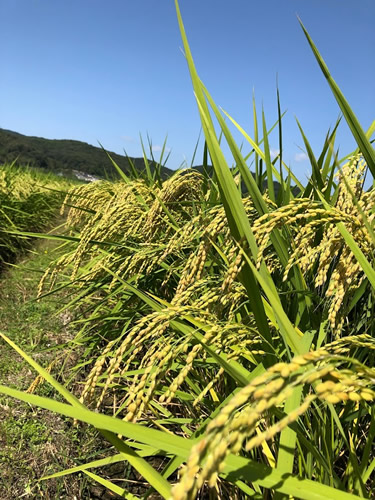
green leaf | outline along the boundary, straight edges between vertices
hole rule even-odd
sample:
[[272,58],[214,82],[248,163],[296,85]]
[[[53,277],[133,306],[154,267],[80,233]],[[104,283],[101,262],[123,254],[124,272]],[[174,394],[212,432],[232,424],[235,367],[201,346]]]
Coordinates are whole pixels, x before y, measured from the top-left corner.
[[246,254],[243,251],[243,254],[259,283],[262,287],[267,297],[275,315],[280,332],[285,342],[285,344],[290,346],[296,355],[305,353],[305,351],[302,340],[297,331],[287,316],[281,304],[280,299],[276,291],[272,289],[262,275],[257,270]]
[[[371,284],[374,289],[375,287],[375,271],[358,245],[353,237],[347,229],[343,222],[337,222],[336,225],[342,236],[359,263],[362,269],[366,275]],[[330,207],[325,200],[322,194],[318,192],[319,196],[325,207],[329,211]]]
[[[288,426],[280,433],[279,450],[277,460],[277,470],[284,474],[293,472],[295,451],[297,437],[297,433],[292,428]],[[284,413],[288,415],[300,406],[301,399],[303,390],[303,386],[299,386],[293,389],[293,392],[286,402],[284,409]],[[313,338],[313,334],[305,334],[303,339],[304,349],[305,353],[309,351]],[[275,494],[275,500],[281,499],[283,495]]]
[[[188,336],[195,338],[203,347],[232,378],[241,386],[247,385],[255,376],[260,374],[264,369],[263,365],[259,365],[253,372],[250,372],[235,360],[228,361],[226,353],[217,353],[204,342],[202,334],[197,331],[197,328],[207,332],[209,327],[196,319],[192,315],[182,314],[181,318],[194,325],[194,328],[187,323],[176,319],[171,321],[171,325],[177,330]],[[131,291],[140,298],[155,311],[160,311],[164,307],[172,306],[166,301],[150,295],[138,289],[125,281],[118,275],[108,268],[104,267],[107,272],[116,277]]]
[[[175,455],[187,460],[191,449],[197,440],[189,440],[164,432],[103,415],[81,408],[54,401],[44,397],[26,393],[0,385],[0,393],[20,400],[93,425],[99,429],[104,429],[116,434],[120,434]],[[227,459],[221,475],[228,480],[233,482],[239,479],[288,494],[304,500],[354,500],[358,497],[316,482],[289,475],[280,474],[277,470],[239,456],[230,455]]]
[[[168,498],[170,493],[170,486],[168,482],[143,459],[132,449],[118,438],[114,434],[104,427],[96,426],[107,439],[120,451],[125,454],[130,464],[135,467],[138,472],[165,498]],[[70,403],[79,410],[86,411],[84,406],[77,398],[58,382],[52,376],[6,336],[0,332],[0,336],[13,348],[47,381]],[[55,405],[60,404],[54,401],[44,398],[48,409],[55,411]]]
[[267,183],[269,195],[272,201],[276,202],[273,183],[272,166],[270,154],[270,149],[268,139],[268,135],[267,131],[265,115],[264,116],[264,111],[262,108],[262,118],[263,130],[264,148],[264,152],[267,174]]
[[[322,189],[324,184],[319,166],[308,140],[304,133],[304,132],[298,120],[296,119],[299,129],[303,138],[306,149],[310,162],[312,166],[312,177],[316,184],[319,189]],[[311,190],[310,185],[305,190],[304,197],[308,196]]]
[[337,102],[358,145],[359,149],[363,155],[371,172],[373,177],[375,178],[375,152],[372,146],[353,111],[351,109],[348,103],[340,89],[331,75],[327,66],[303,24],[301,20],[299,19],[300,24],[316,59],[325,77]]
[[109,490],[124,498],[128,500],[134,500],[138,498],[129,492],[115,484],[97,475],[86,470],[82,470],[86,475],[90,477],[100,484],[104,486]]
[[42,481],[54,478],[60,477],[82,471],[87,469],[94,468],[102,467],[123,461],[127,460],[126,454],[118,453],[118,454],[107,457],[106,458],[79,465],[79,466],[74,467],[40,478],[40,481]]
[[127,184],[131,183],[130,182],[130,180],[128,177],[125,173],[113,159],[110,154],[106,151],[102,144],[99,141],[99,144],[100,146],[107,156],[116,170],[122,180]]
[[[204,95],[199,77],[196,71],[189,45],[186,36],[177,1],[176,4],[176,10],[186,57],[188,64],[205,137],[217,178],[222,196],[222,199],[231,233],[237,241],[246,240],[253,255],[257,255],[257,245],[253,234],[243,205],[242,200],[220,147]],[[241,274],[241,278],[246,289],[251,299],[252,308],[256,322],[260,331],[262,331],[265,338],[271,343],[272,339],[263,306],[259,289],[252,272],[246,267]]]

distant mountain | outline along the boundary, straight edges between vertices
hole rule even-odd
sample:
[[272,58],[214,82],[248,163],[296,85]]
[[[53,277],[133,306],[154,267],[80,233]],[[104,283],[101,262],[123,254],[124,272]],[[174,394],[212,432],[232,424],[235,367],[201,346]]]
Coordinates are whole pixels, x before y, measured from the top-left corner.
[[[107,176],[112,177],[116,176],[115,170],[106,154],[102,149],[80,141],[72,140],[54,140],[37,137],[27,136],[8,130],[0,129],[0,164],[9,163],[18,158],[19,163],[36,167],[67,175],[74,175],[74,170],[93,176],[102,178]],[[131,169],[128,159],[113,152],[108,152],[113,159],[125,173],[130,173]],[[143,158],[130,158],[138,171],[144,171],[145,167]],[[161,173],[162,178],[168,178],[174,171],[162,166]],[[156,166],[150,161],[151,171]]]
[[[18,163],[52,171],[57,174],[72,176],[89,181],[95,178],[115,178],[117,174],[107,155],[102,149],[80,141],[72,140],[54,140],[24,135],[0,128],[0,164],[9,163],[18,158]],[[108,152],[114,160],[126,174],[130,174],[131,168],[128,159],[114,152]],[[143,158],[130,158],[137,171],[144,172],[145,167]],[[161,167],[161,179],[169,178],[175,171],[166,167]],[[209,165],[206,169],[201,164],[192,168],[202,173],[204,169],[210,176],[213,172],[213,167]],[[274,180],[274,188],[276,195],[279,191],[280,184]],[[245,185],[242,181],[242,193],[248,192]],[[155,164],[149,160],[151,170],[155,169]],[[294,188],[296,195],[299,189]],[[266,188],[266,181],[262,186]]]

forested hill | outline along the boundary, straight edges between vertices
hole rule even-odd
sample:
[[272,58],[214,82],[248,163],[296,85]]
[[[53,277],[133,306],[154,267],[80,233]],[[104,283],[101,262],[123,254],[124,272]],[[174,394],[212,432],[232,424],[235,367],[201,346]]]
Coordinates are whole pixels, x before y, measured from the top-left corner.
[[[52,171],[56,173],[71,174],[74,169],[98,177],[112,176],[115,171],[107,155],[100,147],[96,147],[80,141],[72,140],[54,140],[37,137],[27,136],[8,130],[0,129],[0,164],[9,163],[18,158],[18,164],[28,165]],[[130,172],[130,166],[126,157],[109,151],[112,158],[126,173]],[[137,170],[145,170],[143,158],[131,158]],[[170,168],[162,167],[162,178],[169,177],[173,172]]]
[[[116,178],[116,172],[107,155],[100,147],[96,147],[80,141],[72,140],[54,140],[24,135],[0,128],[0,164],[10,163],[16,159],[18,164],[36,167],[68,176],[74,175],[74,170],[100,178]],[[131,170],[128,159],[114,152],[109,152],[114,161],[122,168],[125,173],[129,174]],[[130,158],[136,169],[141,172],[145,170],[144,158]],[[168,178],[175,171],[163,166],[160,174],[163,179]],[[204,168],[201,164],[193,167],[202,173],[205,169],[210,176],[213,172],[213,167]],[[277,194],[281,185],[274,181],[274,189]],[[246,185],[242,183],[242,192],[247,193]],[[150,162],[151,171],[154,167],[153,162]],[[267,183],[265,180],[262,187],[266,188]],[[293,188],[295,195],[299,189]]]

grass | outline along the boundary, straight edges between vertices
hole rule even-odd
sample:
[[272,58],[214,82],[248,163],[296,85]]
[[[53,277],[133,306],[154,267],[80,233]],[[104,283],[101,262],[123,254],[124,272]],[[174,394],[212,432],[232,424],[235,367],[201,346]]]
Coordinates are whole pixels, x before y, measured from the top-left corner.
[[[218,109],[196,71],[177,3],[177,15],[205,139],[204,171],[210,156],[214,171],[212,177],[192,170],[178,172],[164,183],[149,170],[147,178],[127,177],[116,183],[103,182],[73,188],[65,199],[68,233],[55,238],[65,241],[62,254],[47,266],[39,285],[40,303],[61,292],[71,294],[60,313],[73,314],[77,332],[69,347],[77,356],[68,379],[47,371],[21,342],[14,343],[9,334],[1,333],[2,339],[48,382],[58,396],[42,393],[27,393],[7,383],[0,385],[0,393],[90,425],[109,443],[103,457],[43,476],[41,483],[81,473],[115,494],[127,498],[172,498],[176,500],[203,498],[300,498],[308,500],[371,498],[375,488],[373,439],[375,434],[374,339],[374,188],[364,192],[363,177],[374,172],[372,138],[374,126],[364,133],[303,25],[305,35],[354,135],[359,148],[341,160],[335,148],[336,126],[327,136],[319,155],[313,152],[301,126],[301,132],[311,164],[311,177],[303,187],[279,157],[271,160],[266,119],[262,112],[260,125],[254,101],[254,140],[231,117]],[[122,461],[145,483],[138,489],[124,470],[118,483],[100,471]],[[247,154],[236,145],[224,117],[242,132],[249,149]],[[224,137],[232,153],[235,165],[230,169],[220,147]],[[282,116],[278,99],[280,151],[282,140]],[[281,184],[278,194],[273,188],[275,178]],[[242,195],[241,181],[245,184],[248,194]],[[249,166],[255,166],[255,178],[250,173]]]
[[[55,481],[48,485],[40,484],[36,480],[57,464],[68,466],[72,463],[70,455],[74,455],[74,444],[80,434],[61,418],[13,400],[5,396],[1,396],[0,431],[0,456],[1,472],[0,497],[6,499],[20,498],[23,494],[27,498],[45,497],[56,498],[72,497],[85,488],[77,482]],[[0,329],[46,366],[58,355],[56,349],[72,338],[73,332],[67,323],[67,317],[55,314],[66,294],[60,293],[42,302],[36,302],[36,291],[41,271],[56,255],[56,243],[47,240],[31,248],[17,264],[3,273],[1,280],[0,303]],[[3,345],[0,363],[0,383],[13,387],[22,387],[25,391],[31,385],[36,375],[30,371],[27,364],[22,362],[13,349]],[[56,397],[55,390],[44,384],[39,387],[39,393],[49,397]]]
[[[57,468],[67,468],[86,461],[88,457],[101,459],[107,444],[99,439],[96,429],[73,427],[70,421],[46,411],[34,408],[3,395],[0,398],[0,467],[1,471],[0,498],[5,500],[17,498],[101,498],[105,493],[105,488],[81,473],[73,478],[59,478],[46,482],[39,482],[40,477],[50,474]],[[58,312],[65,302],[69,302],[69,292],[62,290],[41,301],[36,300],[37,289],[42,271],[56,258],[64,253],[59,241],[47,239],[33,244],[19,261],[2,274],[0,297],[0,330],[46,367],[57,358],[58,362],[52,368],[53,375],[66,383],[69,379],[69,370],[75,365],[79,353],[70,350],[69,343],[74,337],[76,330],[71,324],[74,317],[72,313]],[[16,352],[3,344],[0,362],[0,383],[26,390],[35,383],[35,374]],[[34,391],[41,396],[62,400],[51,385],[42,382]],[[125,469],[121,463],[114,464],[101,473],[105,477],[121,475]],[[128,471],[126,477],[138,484],[140,478]],[[60,226],[62,219],[54,219],[54,225]],[[85,445],[78,446],[84,439]]]

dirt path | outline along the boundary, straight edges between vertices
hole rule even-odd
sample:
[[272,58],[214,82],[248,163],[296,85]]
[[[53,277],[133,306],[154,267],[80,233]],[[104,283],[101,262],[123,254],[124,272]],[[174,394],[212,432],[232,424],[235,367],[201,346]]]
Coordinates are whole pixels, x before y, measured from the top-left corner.
[[[77,437],[78,430],[72,427],[71,423],[49,412],[35,408],[7,397],[0,395],[0,500],[24,498],[76,499],[93,497],[86,491],[87,481],[76,476],[42,482],[36,482],[40,477],[77,464],[71,457],[77,458]],[[59,312],[67,298],[64,290],[36,302],[37,286],[42,273],[59,253],[59,241],[41,240],[19,260],[16,266],[12,266],[0,276],[0,330],[45,367],[58,355],[62,353],[62,347],[75,333],[70,325],[71,315],[65,312]],[[27,389],[36,377],[35,373],[10,346],[0,340],[0,384],[23,390]],[[38,395],[55,396],[51,387],[45,383],[38,387]],[[52,372],[58,374],[60,367],[56,366]]]

